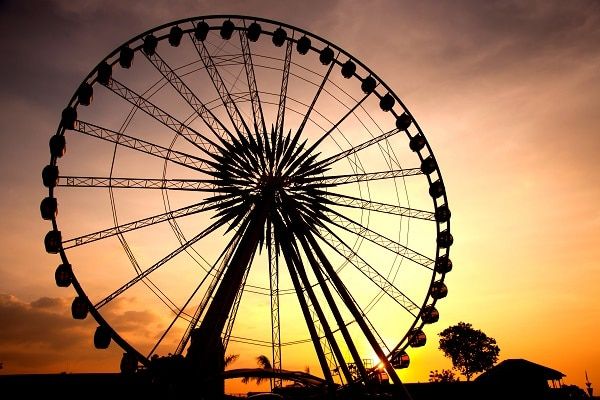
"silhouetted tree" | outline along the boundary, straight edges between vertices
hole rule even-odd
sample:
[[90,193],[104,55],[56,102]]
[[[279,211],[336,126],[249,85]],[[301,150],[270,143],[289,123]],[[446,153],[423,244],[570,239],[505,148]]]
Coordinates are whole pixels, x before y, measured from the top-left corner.
[[579,387],[575,385],[564,385],[558,390],[563,394],[563,398],[571,400],[583,400],[591,398],[584,390]]
[[429,382],[435,382],[442,383],[455,382],[459,381],[458,376],[457,378],[452,370],[443,369],[440,371],[436,370],[432,371],[430,371],[429,378]]
[[224,366],[227,367],[231,364],[235,362],[239,357],[239,355],[237,354],[228,354],[230,355],[226,355],[224,359]]
[[[266,369],[272,369],[272,366],[268,357],[264,355],[259,355],[256,360],[257,360],[257,363],[261,368]],[[241,379],[243,383],[247,383],[251,380],[255,380],[256,384],[259,384],[264,380],[268,378],[258,377],[245,377]]]
[[500,350],[496,343],[496,340],[488,336],[480,330],[473,329],[471,324],[462,322],[457,323],[459,324],[447,328],[440,333],[439,349],[443,351],[446,357],[451,358],[453,367],[464,375],[469,382],[473,374],[485,371],[490,368],[496,363]]

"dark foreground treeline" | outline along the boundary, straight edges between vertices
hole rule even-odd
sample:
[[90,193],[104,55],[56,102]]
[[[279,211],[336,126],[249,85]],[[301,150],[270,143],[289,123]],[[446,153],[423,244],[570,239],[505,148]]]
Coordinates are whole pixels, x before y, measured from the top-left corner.
[[[190,397],[168,386],[153,384],[143,377],[108,374],[68,374],[8,375],[0,376],[0,399],[20,398],[35,399],[87,400],[92,399],[133,399],[142,398],[146,400],[161,399],[178,399]],[[475,382],[457,382],[455,383],[410,383],[405,385],[414,400],[525,400],[561,400],[574,399],[567,391],[557,389],[533,390],[507,385],[494,385]],[[394,385],[387,385],[381,389],[392,396],[373,397],[379,399],[399,397],[394,394]],[[289,393],[291,399],[305,399],[314,397],[300,391]],[[197,394],[191,398],[199,399]]]

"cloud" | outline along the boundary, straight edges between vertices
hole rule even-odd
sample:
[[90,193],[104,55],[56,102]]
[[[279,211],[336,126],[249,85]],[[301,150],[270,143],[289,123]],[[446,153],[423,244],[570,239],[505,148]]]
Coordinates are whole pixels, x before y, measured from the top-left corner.
[[[439,70],[440,65],[454,72],[469,76],[475,71],[482,73],[506,69],[520,68],[541,56],[558,60],[568,55],[594,56],[593,48],[600,38],[600,6],[597,2],[581,1],[578,8],[560,2],[468,1],[453,2],[419,2],[409,8],[397,2],[396,9],[402,8],[403,14],[390,12],[382,15],[389,20],[395,17],[401,18],[407,24],[401,29],[403,39],[396,42],[411,46],[411,53],[419,57],[426,54],[431,62],[430,66]],[[401,16],[410,16],[411,22]]]
[[31,308],[38,309],[57,311],[64,307],[65,303],[64,299],[56,298],[42,297],[30,303]]
[[[110,350],[105,352],[94,351],[92,340],[97,323],[90,317],[82,321],[72,319],[70,312],[71,299],[42,297],[28,303],[10,294],[0,294],[0,361],[4,363],[3,373],[40,372],[61,372],[57,369],[71,366],[76,370],[118,370],[120,351],[118,345],[112,344]],[[157,320],[155,315],[148,311],[128,312],[125,307],[130,300],[124,299],[111,308],[105,316],[120,334],[135,334],[150,342],[156,335],[155,328]]]

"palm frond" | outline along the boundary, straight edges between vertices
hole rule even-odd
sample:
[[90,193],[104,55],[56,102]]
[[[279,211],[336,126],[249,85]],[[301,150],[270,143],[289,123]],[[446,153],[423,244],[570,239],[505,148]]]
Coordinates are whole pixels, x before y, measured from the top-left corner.
[[239,354],[228,354],[224,359],[224,363],[225,367],[226,367],[233,363],[239,358]]
[[266,369],[272,369],[272,366],[270,361],[268,357],[264,355],[259,355],[257,358],[257,363],[261,368]]

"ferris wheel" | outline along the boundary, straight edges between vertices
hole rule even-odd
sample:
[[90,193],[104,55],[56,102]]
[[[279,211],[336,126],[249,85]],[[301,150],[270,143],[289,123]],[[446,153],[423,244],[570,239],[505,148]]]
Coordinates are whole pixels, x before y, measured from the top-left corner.
[[60,254],[61,262],[56,271],[56,285],[75,289],[72,311],[74,319],[94,318],[98,325],[92,340],[96,348],[106,349],[113,341],[124,350],[122,367],[125,371],[148,365],[159,355],[191,356],[222,357],[225,351],[268,353],[274,370],[298,369],[314,362],[325,380],[343,385],[367,381],[377,367],[385,370],[394,383],[401,383],[396,370],[408,367],[410,348],[426,344],[424,325],[438,321],[436,302],[448,293],[443,279],[452,266],[448,251],[453,242],[445,186],[434,154],[420,127],[396,94],[368,67],[343,49],[316,35],[284,23],[248,16],[218,15],[179,20],[141,33],[114,50],[89,73],[64,109],[56,134],[50,138],[50,161],[41,174],[49,193],[41,203],[41,216],[53,224],[45,239],[46,252]]

